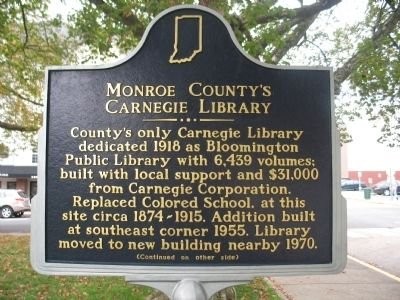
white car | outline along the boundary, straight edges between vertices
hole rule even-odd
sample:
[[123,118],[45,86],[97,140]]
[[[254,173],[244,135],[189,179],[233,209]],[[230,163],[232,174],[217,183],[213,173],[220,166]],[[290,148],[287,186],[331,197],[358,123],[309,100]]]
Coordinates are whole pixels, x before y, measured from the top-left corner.
[[30,211],[31,209],[29,197],[21,190],[13,189],[0,189],[0,218],[21,217],[25,211]]

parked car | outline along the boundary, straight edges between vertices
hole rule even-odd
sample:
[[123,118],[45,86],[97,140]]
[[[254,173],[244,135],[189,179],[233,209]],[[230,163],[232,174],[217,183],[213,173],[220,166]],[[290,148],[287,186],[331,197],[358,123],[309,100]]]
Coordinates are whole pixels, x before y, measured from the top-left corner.
[[358,191],[358,190],[366,188],[367,186],[366,184],[357,180],[346,179],[342,179],[341,182],[341,189],[344,191]]
[[[388,196],[390,195],[390,188],[391,182],[387,181],[382,181],[373,186],[373,192],[379,195],[383,195]],[[395,181],[395,183],[397,186],[396,194],[399,195],[400,195],[400,181]]]
[[12,189],[0,189],[0,218],[21,217],[25,211],[30,211],[30,202],[29,198],[22,190]]

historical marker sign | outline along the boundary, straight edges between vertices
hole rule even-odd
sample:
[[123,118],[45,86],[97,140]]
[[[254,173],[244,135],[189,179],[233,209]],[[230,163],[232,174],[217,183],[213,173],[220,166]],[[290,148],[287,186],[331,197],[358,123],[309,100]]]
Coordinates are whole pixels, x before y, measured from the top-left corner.
[[41,272],[57,274],[147,274],[154,277],[161,273],[184,277],[208,277],[212,274],[233,275],[239,280],[249,279],[257,274],[284,274],[330,273],[342,270],[345,260],[345,207],[339,196],[337,145],[332,104],[332,72],[326,68],[283,68],[264,65],[246,56],[239,48],[225,22],[210,10],[191,7],[178,7],[165,12],[151,24],[140,46],[132,56],[115,65],[95,67],[54,67],[47,70],[47,108],[44,126],[46,136],[41,145],[44,156],[40,162],[40,198],[33,212],[33,265]]

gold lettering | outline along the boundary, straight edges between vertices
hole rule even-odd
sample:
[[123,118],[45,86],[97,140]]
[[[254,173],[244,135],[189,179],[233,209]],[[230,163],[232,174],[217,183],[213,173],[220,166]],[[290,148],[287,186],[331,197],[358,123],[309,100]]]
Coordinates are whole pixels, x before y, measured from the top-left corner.
[[114,114],[158,114],[169,113],[180,114],[188,112],[188,106],[187,102],[181,101],[171,102],[165,101],[167,102],[133,102],[125,103],[115,99],[112,99],[105,102],[105,109],[107,113]]
[[273,241],[269,242],[267,240],[263,239],[259,242],[228,242],[228,249],[231,251],[259,251],[257,250],[268,251],[274,253],[278,248],[281,243],[282,242],[277,242]]
[[269,110],[272,102],[247,102],[245,101],[241,102],[215,101],[207,101],[201,97],[199,100],[199,113],[202,114],[269,114]]
[[255,97],[259,96],[268,97],[272,96],[272,89],[270,85],[262,85],[264,84],[256,85],[213,85],[205,84],[201,82],[192,82],[188,87],[188,91],[190,95],[198,97],[209,97],[213,96],[222,97],[242,97],[246,96]]
[[163,227],[165,228],[161,228],[159,232],[161,236],[176,237],[174,236],[181,237],[190,237],[207,236],[209,228],[188,228],[190,227],[181,228],[167,227],[169,228]]
[[107,83],[107,90],[106,94],[109,98],[109,96],[122,97],[120,96],[128,97],[132,97],[130,96],[136,97],[140,96],[141,97],[175,97],[175,86],[171,86],[157,85],[156,86],[150,85],[125,85],[121,86],[121,83],[117,83],[113,85],[112,83]]
[[110,194],[108,193],[115,194],[123,194],[124,191],[123,186],[105,185],[98,185],[94,182],[92,182],[88,185],[89,189],[89,193],[94,193],[98,194],[101,193]]
[[215,253],[219,253],[221,249],[221,242],[206,242],[202,240],[196,239],[188,240],[190,239],[182,239],[177,242],[172,242],[168,241],[163,238],[162,240],[161,238],[161,250],[184,251],[190,251],[188,250],[197,251],[212,251]]
[[99,238],[99,239],[95,241],[79,240],[59,240],[58,248],[61,249],[103,249],[103,242],[102,238]]
[[123,227],[118,224],[113,224],[110,226],[90,226],[86,227],[85,234],[91,236],[91,235],[96,236],[138,236],[138,237],[143,236],[155,236],[154,228],[151,224],[149,227],[142,228],[136,227]]

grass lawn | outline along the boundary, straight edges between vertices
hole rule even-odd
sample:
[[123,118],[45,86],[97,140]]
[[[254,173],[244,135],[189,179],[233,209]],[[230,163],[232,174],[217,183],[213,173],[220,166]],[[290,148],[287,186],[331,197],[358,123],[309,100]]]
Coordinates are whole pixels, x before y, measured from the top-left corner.
[[[29,236],[9,235],[0,235],[0,299],[92,299],[131,299],[135,300],[148,299],[153,292],[151,288],[126,284],[123,277],[94,277],[72,276],[47,276],[38,274],[31,268],[29,260]],[[244,285],[236,287],[237,299],[250,300],[278,300],[280,299],[273,289],[269,287],[266,281],[259,279],[254,281],[249,285]]]

